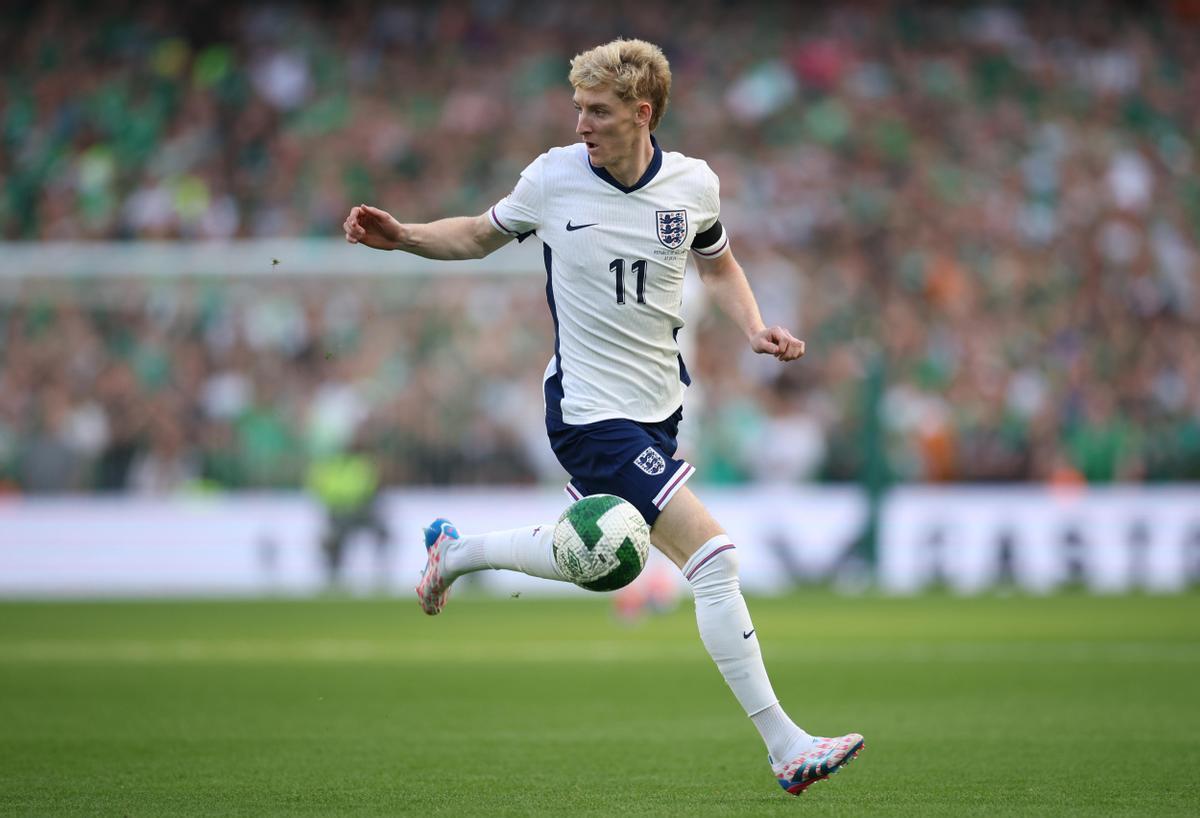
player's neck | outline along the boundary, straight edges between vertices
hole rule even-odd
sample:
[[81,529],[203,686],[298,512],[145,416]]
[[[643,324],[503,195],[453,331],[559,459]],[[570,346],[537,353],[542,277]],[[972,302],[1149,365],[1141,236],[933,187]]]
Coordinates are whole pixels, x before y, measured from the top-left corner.
[[649,132],[645,131],[640,134],[639,138],[632,151],[620,159],[604,167],[616,181],[627,187],[631,187],[637,183],[645,173],[653,159],[654,151]]

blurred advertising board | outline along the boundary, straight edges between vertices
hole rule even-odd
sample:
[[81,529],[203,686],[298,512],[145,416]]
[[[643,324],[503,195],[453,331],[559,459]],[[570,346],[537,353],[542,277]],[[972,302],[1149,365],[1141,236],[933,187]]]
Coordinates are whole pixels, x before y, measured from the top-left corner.
[[1098,592],[1148,591],[1177,592],[1200,583],[1200,485],[1174,484],[1157,486],[1119,486],[1058,490],[1029,486],[979,487],[972,486],[900,487],[892,490],[882,508],[877,576],[883,589],[908,594],[937,584],[967,594],[1002,585],[1042,593],[1066,587],[1081,587]]
[[[884,591],[904,594],[942,586],[964,594],[1011,586],[1039,594],[1076,586],[1099,592],[1179,592],[1200,583],[1200,486],[1116,487],[1063,495],[1038,487],[902,487],[890,491],[881,508],[875,580]],[[325,520],[321,508],[301,492],[164,498],[82,496],[9,499],[0,504],[0,596],[61,596],[306,595],[322,591],[329,585],[319,544]],[[743,588],[752,593],[774,594],[827,581],[850,591],[867,588],[869,573],[853,556],[869,512],[865,498],[856,487],[760,486],[730,488],[694,487],[738,544]],[[550,489],[471,489],[394,490],[384,496],[380,511],[391,533],[389,546],[379,550],[364,533],[348,540],[341,580],[346,591],[407,594],[425,561],[419,531],[429,520],[445,514],[467,533],[553,522],[567,505],[566,495]],[[502,594],[587,594],[571,586],[503,571],[471,575],[463,591]]]

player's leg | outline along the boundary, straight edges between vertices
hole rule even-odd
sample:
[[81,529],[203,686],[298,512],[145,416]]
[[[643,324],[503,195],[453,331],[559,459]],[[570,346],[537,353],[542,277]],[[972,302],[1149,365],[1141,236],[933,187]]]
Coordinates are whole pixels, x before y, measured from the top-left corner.
[[[560,418],[547,416],[547,429],[551,446],[558,460],[572,477],[567,490],[573,499],[596,493],[610,493],[629,499],[649,522],[659,510],[651,501],[657,495],[668,496],[663,490],[674,472],[666,472],[668,462],[662,458],[653,474],[633,468],[634,459],[655,443],[644,425],[625,420],[614,420],[576,426],[563,423]],[[509,569],[548,579],[567,581],[558,571],[552,552],[554,524],[549,523],[472,536],[463,536],[446,520],[438,519],[426,529],[427,566],[416,589],[423,610],[432,615],[441,611],[449,584],[462,574],[489,569]],[[633,484],[620,476],[625,471],[637,475]]]
[[725,532],[691,490],[682,485],[660,512],[651,530],[652,543],[681,569],[703,544],[718,536],[723,536]]
[[[509,569],[544,578],[565,581],[554,562],[552,548],[554,523],[547,523],[471,536],[462,536],[448,520],[439,517],[425,529],[426,566],[415,590],[422,608],[430,616],[439,613],[444,605],[447,590],[452,582],[463,574],[490,569]],[[616,468],[620,459],[608,465],[602,455],[622,452],[622,440],[627,448],[631,430],[640,436],[639,444],[645,446],[645,432],[630,422],[573,426],[547,416],[547,427],[551,445],[560,462],[570,474],[577,475],[587,471],[587,464],[603,464],[607,468]],[[579,485],[567,489],[573,498],[602,490],[584,491]],[[615,425],[617,438],[594,439],[593,434],[613,431]]]
[[566,581],[557,568],[552,549],[554,522],[538,525],[474,535],[461,535],[446,557],[446,572],[452,579],[467,573],[490,569],[507,569],[546,579]]
[[552,548],[554,524],[550,523],[476,535],[461,535],[448,520],[439,517],[425,529],[426,566],[416,587],[417,596],[424,612],[431,615],[439,613],[444,606],[447,591],[455,579],[467,573],[490,569],[508,569],[543,578],[565,581],[554,562]]
[[702,641],[732,691],[764,739],[774,772],[783,787],[794,794],[837,770],[862,747],[862,737],[855,733],[833,739],[815,738],[796,725],[778,703],[763,662],[755,628],[740,589],[736,546],[696,496],[683,486],[666,505],[651,530],[652,542],[681,569],[694,592],[698,627]]
[[[735,696],[759,729],[772,757],[781,757],[808,739],[808,734],[793,723],[780,708],[763,663],[756,632],[740,589],[736,546],[693,492],[683,486],[660,513],[651,531],[651,542],[680,568],[694,591],[697,622],[701,638]],[[771,714],[774,718],[763,717],[759,714]]]

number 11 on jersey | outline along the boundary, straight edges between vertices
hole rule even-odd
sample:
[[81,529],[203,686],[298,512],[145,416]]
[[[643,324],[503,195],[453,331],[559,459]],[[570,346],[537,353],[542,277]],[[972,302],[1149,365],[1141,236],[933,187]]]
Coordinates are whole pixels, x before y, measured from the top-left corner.
[[[648,261],[640,259],[632,262],[631,267],[636,276],[636,297],[637,303],[645,304],[645,292],[646,274]],[[616,300],[618,304],[625,304],[624,270],[625,266],[625,260],[619,258],[613,260],[608,267],[615,275]]]

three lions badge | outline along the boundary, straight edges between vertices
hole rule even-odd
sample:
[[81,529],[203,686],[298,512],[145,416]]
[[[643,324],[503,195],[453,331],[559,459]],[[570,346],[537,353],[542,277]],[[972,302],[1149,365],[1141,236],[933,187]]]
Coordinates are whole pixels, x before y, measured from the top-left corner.
[[678,248],[684,243],[688,229],[686,210],[677,210],[663,211],[656,211],[657,234],[660,241],[665,247],[673,250]]
[[656,476],[663,473],[666,467],[666,463],[663,456],[651,447],[648,447],[635,459],[634,464],[645,473],[652,476]]

